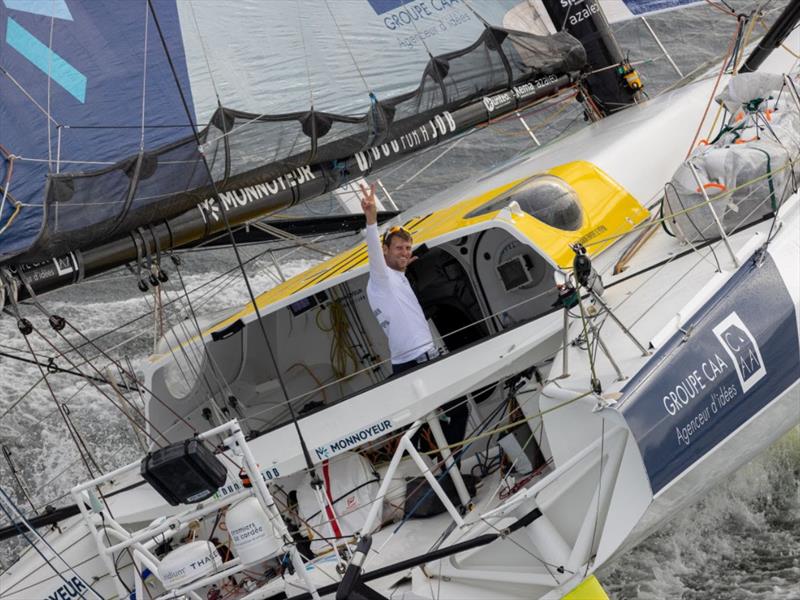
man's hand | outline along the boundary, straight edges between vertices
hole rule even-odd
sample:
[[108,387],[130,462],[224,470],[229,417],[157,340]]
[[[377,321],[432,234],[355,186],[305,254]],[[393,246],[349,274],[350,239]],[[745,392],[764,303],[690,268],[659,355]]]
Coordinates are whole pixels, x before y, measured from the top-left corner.
[[361,185],[362,196],[361,201],[361,206],[366,218],[367,225],[377,224],[377,213],[375,193],[375,185],[373,182],[368,189],[362,182]]

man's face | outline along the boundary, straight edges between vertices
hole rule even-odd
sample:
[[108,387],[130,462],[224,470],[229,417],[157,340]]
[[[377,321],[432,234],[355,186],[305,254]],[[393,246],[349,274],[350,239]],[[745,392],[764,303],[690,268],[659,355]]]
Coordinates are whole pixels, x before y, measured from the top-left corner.
[[383,251],[386,263],[390,268],[404,273],[412,256],[412,241],[407,241],[397,236],[393,236],[390,240],[390,246],[383,245]]

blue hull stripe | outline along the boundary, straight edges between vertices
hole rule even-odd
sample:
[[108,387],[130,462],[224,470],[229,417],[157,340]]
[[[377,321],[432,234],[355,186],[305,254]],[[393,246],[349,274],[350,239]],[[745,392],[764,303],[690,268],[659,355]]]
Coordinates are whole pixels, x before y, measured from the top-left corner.
[[7,21],[6,41],[12,47],[74,97],[82,103],[85,102],[86,94],[87,78],[59,55],[51,50],[12,18]]
[[772,258],[768,256],[760,267],[748,261],[682,329],[690,334],[678,332],[652,356],[646,365],[624,388],[620,409],[628,422],[641,451],[653,492],[658,492],[704,456],[733,432],[800,379],[800,347],[795,304]]
[[72,21],[73,17],[65,1],[66,0],[3,0],[3,2],[8,9],[67,20]]

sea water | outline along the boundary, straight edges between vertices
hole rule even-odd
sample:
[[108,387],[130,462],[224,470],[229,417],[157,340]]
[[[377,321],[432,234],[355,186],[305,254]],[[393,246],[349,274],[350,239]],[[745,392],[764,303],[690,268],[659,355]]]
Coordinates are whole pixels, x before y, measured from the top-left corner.
[[[699,501],[681,511],[655,533],[597,574],[614,599],[800,599],[800,426]],[[15,474],[0,455],[0,483],[27,515],[33,511],[16,480],[20,480],[38,513],[47,505],[67,505],[69,488],[98,466],[105,471],[139,458],[140,442],[126,418],[111,403],[120,399],[105,385],[102,393],[82,379],[65,373],[47,373],[45,386],[39,367],[0,355],[0,440],[17,470]],[[123,378],[115,367],[107,371],[106,353],[141,375],[154,345],[153,294],[138,292],[133,274],[121,269],[43,298],[48,309],[67,318],[82,334],[64,329],[66,340],[54,333],[39,312],[27,306],[24,310],[37,329],[29,338],[37,361],[63,369],[78,369],[97,376]],[[396,203],[407,207],[458,181],[464,172],[495,168],[535,145],[518,121],[509,121],[466,137],[431,165],[439,150],[380,174]],[[684,73],[725,50],[734,25],[713,8],[652,17],[651,24]],[[193,309],[201,315],[242,304],[246,291],[231,251],[209,250],[185,255],[180,272],[186,289],[199,288],[192,296]],[[655,59],[639,66],[651,94],[664,87],[675,75],[643,26],[633,23],[615,27],[622,48],[630,51],[631,60]],[[583,125],[581,109],[565,106],[559,112],[526,117],[542,143]],[[271,259],[258,245],[241,248],[253,289],[260,291],[274,286],[277,276]],[[0,352],[34,359],[12,318],[0,317]],[[163,287],[166,327],[183,318],[179,272],[168,263],[171,281]],[[302,247],[277,252],[285,276],[299,273],[318,261],[320,255]],[[22,547],[19,541],[0,543],[0,562],[7,567]],[[322,215],[336,209],[333,198],[323,198],[299,210]],[[77,430],[91,450],[91,459],[82,459],[75,448],[69,426]],[[354,242],[356,238],[346,238],[330,244],[336,249]],[[83,361],[103,365],[101,372],[93,372]],[[734,3],[736,9],[745,9],[750,3]]]

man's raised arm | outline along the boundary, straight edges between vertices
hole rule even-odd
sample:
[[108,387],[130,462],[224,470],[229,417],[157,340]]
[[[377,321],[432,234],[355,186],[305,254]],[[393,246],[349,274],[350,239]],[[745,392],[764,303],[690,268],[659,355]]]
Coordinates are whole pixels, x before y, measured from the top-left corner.
[[375,186],[374,182],[368,189],[362,182],[361,187],[362,196],[361,201],[361,206],[366,218],[366,235],[369,261],[370,277],[388,279],[388,267],[385,261],[378,234],[377,223],[377,212],[375,196]]

